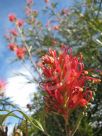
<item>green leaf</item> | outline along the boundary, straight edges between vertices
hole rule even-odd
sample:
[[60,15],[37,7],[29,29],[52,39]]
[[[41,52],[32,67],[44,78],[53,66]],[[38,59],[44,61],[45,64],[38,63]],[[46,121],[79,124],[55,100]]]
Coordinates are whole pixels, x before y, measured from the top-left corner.
[[41,129],[44,133],[44,130],[41,124],[38,120],[34,119],[34,120]]
[[90,5],[91,5],[92,1],[93,0],[87,0],[87,4]]
[[[8,112],[7,114],[5,113],[6,114],[2,114],[4,113],[0,114],[0,125],[2,125],[5,120],[9,117],[14,117],[20,119],[22,119],[16,115],[17,114],[11,113],[9,114],[9,111],[5,111]],[[1,112],[2,112],[2,111],[1,110]]]
[[51,3],[52,8],[56,8],[58,4],[59,3]]
[[11,116],[18,118],[20,118],[15,114],[14,113],[14,112],[18,112],[22,114],[25,119],[30,122],[33,127],[35,127],[43,132],[44,132],[44,130],[40,122],[34,119],[35,123],[34,123],[32,118],[28,117],[23,111],[19,110],[7,111],[8,110],[4,111],[1,112],[9,112],[7,114],[3,116],[1,123],[2,123],[6,120],[5,119]]

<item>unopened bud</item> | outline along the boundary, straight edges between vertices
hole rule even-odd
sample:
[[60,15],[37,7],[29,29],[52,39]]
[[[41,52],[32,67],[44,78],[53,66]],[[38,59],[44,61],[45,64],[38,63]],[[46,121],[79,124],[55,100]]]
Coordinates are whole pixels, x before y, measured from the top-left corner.
[[49,1],[50,0],[45,0],[45,3],[48,3]]
[[98,79],[97,82],[100,83],[101,81],[101,79]]
[[91,82],[93,83],[100,83],[102,81],[100,79],[96,79]]
[[85,70],[84,73],[85,74],[87,75],[88,73],[89,72]]
[[80,88],[80,91],[83,92],[83,88]]

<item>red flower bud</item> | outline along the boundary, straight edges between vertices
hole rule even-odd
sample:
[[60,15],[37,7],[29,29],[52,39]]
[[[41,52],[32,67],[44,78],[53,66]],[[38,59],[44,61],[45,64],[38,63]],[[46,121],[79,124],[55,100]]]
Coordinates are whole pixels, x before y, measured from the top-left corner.
[[85,107],[87,105],[88,101],[85,99],[84,98],[80,99],[80,103],[79,101],[81,107]]
[[20,48],[21,47],[17,48],[16,52],[16,56],[20,59],[24,59],[26,51],[26,49],[24,47]]
[[50,0],[45,0],[45,3],[48,3],[49,1]]
[[8,46],[8,47],[11,51],[15,51],[17,49],[17,45],[14,43],[10,43]]
[[10,13],[9,17],[8,15],[9,21],[14,22],[16,19],[16,15],[12,13],[11,15]]
[[18,21],[17,19],[17,24],[20,28],[21,27],[24,25],[24,20],[19,19]]
[[53,30],[59,30],[61,28],[57,25],[53,27]]
[[18,37],[18,33],[16,29],[12,29],[10,32],[12,35],[16,37],[17,35]]
[[1,91],[5,89],[6,83],[2,80],[0,80],[0,91]]

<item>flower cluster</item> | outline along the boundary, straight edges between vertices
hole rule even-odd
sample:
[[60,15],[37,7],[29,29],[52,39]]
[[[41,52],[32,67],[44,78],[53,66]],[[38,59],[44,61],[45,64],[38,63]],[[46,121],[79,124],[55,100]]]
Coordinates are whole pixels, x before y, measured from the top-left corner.
[[[8,47],[11,51],[15,52],[16,55],[18,59],[24,59],[24,58],[26,54],[26,48],[23,46],[19,46],[15,44],[17,43],[11,41],[15,41],[13,40],[16,39],[18,35],[18,31],[16,29],[12,29],[10,32],[9,40],[10,42],[8,46]],[[12,13],[12,15],[11,13],[8,17],[10,22],[15,23],[16,27],[21,28],[24,24],[24,20],[21,19],[17,19],[16,15]]]
[[22,27],[24,25],[24,21],[20,19],[17,19],[16,15],[12,13],[11,15],[10,13],[8,17],[10,22],[14,23],[14,22],[18,25],[16,26]]
[[10,43],[8,46],[8,47],[10,50],[15,52],[18,59],[24,59],[26,52],[26,48],[24,47],[19,47],[14,43]]
[[54,50],[52,50],[50,49],[48,54],[42,57],[42,59],[39,65],[40,65],[41,68],[44,76],[44,81],[42,84],[42,86],[46,93],[45,98],[45,100],[46,110],[51,112],[56,112],[65,116],[67,115],[70,110],[75,109],[78,107],[83,107],[87,106],[87,105],[92,98],[92,91],[86,86],[86,82],[88,81],[99,82],[101,81],[99,79],[88,76],[88,71],[84,70],[84,66],[83,62],[82,57],[74,56],[73,57],[72,52],[70,48],[69,49],[65,47],[64,47],[62,52],[58,53]]

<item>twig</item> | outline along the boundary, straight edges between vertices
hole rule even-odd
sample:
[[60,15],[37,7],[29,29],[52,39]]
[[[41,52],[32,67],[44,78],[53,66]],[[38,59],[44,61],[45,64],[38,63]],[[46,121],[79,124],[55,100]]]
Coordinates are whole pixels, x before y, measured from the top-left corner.
[[[39,76],[42,81],[41,75],[36,66],[36,65],[33,60],[32,57],[31,53],[27,44],[25,38],[22,33],[21,29],[16,25],[17,28],[21,36],[22,40],[24,43],[24,45],[28,53],[30,61],[39,75]],[[36,78],[36,80],[37,80],[37,79]]]

